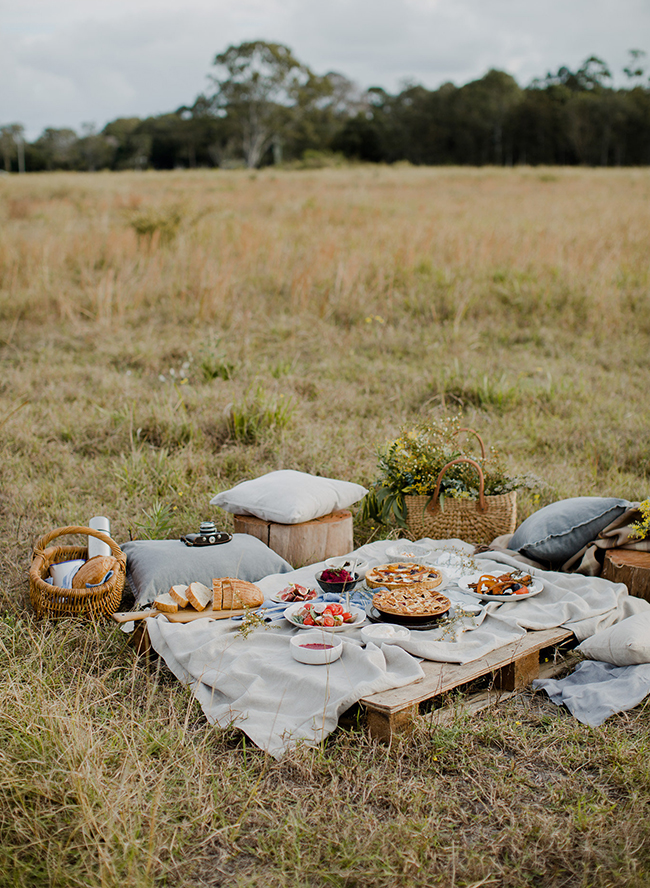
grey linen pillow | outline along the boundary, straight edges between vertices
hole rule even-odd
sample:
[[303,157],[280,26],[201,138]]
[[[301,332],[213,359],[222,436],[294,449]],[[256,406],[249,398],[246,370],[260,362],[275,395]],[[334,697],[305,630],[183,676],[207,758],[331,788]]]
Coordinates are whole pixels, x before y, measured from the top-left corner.
[[121,547],[127,558],[127,576],[138,604],[147,604],[153,601],[157,595],[168,592],[172,585],[198,581],[212,588],[212,579],[229,576],[255,583],[267,575],[292,571],[293,567],[261,541],[247,534],[234,534],[231,541],[217,546],[189,547],[178,540],[140,540],[124,543]]
[[507,548],[520,552],[527,557],[542,562],[546,562],[555,567],[560,567],[576,554],[591,541],[596,539],[599,533],[631,506],[624,498],[579,497],[560,501],[551,504],[534,513],[522,523],[510,540]]
[[633,615],[584,640],[576,649],[589,658],[619,666],[635,665],[645,663],[650,663],[650,609]]

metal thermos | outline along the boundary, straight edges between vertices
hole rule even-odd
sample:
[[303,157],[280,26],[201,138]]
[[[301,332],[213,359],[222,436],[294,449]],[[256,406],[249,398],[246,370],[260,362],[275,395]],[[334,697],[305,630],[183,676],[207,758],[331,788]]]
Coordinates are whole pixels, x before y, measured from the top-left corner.
[[[110,556],[112,553],[108,544],[94,537],[88,536],[88,559],[97,556]],[[110,522],[108,518],[104,516],[95,516],[89,520],[88,526],[93,529],[104,533],[110,537]]]

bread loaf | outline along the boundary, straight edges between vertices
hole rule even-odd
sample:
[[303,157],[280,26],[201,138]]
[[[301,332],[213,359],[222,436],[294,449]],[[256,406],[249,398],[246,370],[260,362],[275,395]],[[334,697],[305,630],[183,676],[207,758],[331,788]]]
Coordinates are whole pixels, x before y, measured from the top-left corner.
[[192,582],[185,593],[190,604],[198,611],[203,611],[212,600],[213,592],[206,586],[199,582]]
[[73,578],[72,583],[72,588],[81,589],[85,588],[86,584],[92,585],[96,585],[101,582],[109,571],[118,569],[118,562],[116,558],[112,556],[95,556],[86,562],[77,572]]
[[185,608],[188,603],[187,592],[188,586],[181,584],[171,586],[169,594],[173,600],[177,603],[180,608]]
[[240,609],[248,607],[258,607],[264,602],[264,597],[260,589],[252,583],[229,577],[213,579],[213,610],[222,610]]
[[178,603],[174,601],[169,593],[164,593],[156,598],[154,601],[154,607],[161,612],[170,613],[174,613],[178,611]]

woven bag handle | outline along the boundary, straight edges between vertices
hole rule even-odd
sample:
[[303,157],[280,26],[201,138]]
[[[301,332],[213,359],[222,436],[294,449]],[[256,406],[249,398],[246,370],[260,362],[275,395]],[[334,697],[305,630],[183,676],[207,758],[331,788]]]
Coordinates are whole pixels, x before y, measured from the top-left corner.
[[113,556],[124,566],[126,563],[126,557],[116,542],[106,534],[88,527],[78,526],[69,526],[56,529],[45,535],[34,547],[34,554],[45,557],[44,551],[53,540],[60,536],[75,534],[81,534],[95,537],[108,545],[111,549]]
[[481,456],[484,460],[486,456],[485,446],[481,437],[474,429],[468,428],[461,428],[458,430],[459,434],[462,432],[468,432],[474,435],[478,440],[481,450]]
[[478,506],[479,510],[485,512],[488,508],[484,494],[484,478],[482,470],[479,464],[473,459],[466,457],[461,457],[447,463],[441,470],[438,476],[434,493],[430,501],[427,505],[425,511],[433,513],[438,503],[441,483],[444,475],[447,469],[455,464],[462,463],[468,463],[472,465],[477,469],[479,476],[479,501]]

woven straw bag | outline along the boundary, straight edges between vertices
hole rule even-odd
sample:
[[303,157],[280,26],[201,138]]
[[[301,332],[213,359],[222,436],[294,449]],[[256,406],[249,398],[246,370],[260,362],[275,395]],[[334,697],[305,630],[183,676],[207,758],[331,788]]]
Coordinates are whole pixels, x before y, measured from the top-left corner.
[[[87,527],[69,526],[54,530],[45,536],[35,545],[32,563],[29,573],[29,587],[30,599],[38,618],[44,617],[57,618],[66,616],[95,617],[114,614],[119,608],[126,577],[126,557],[115,541],[105,534]],[[109,581],[93,588],[79,589],[70,589],[58,587],[45,582],[52,564],[79,559],[88,559],[87,547],[57,545],[48,548],[49,544],[58,537],[70,534],[82,534],[95,537],[109,545],[113,556],[117,559],[118,565]]]
[[[456,538],[475,545],[491,543],[497,536],[514,532],[516,524],[516,490],[505,494],[489,496],[484,496],[484,477],[480,465],[471,458],[461,457],[446,464],[439,473],[432,498],[424,496],[404,496],[407,512],[406,521],[410,536],[414,540],[424,537],[435,539],[449,539]],[[441,483],[446,470],[454,464],[464,462],[473,465],[479,474],[479,499],[474,500],[446,497],[443,510],[440,505],[439,498]]]

